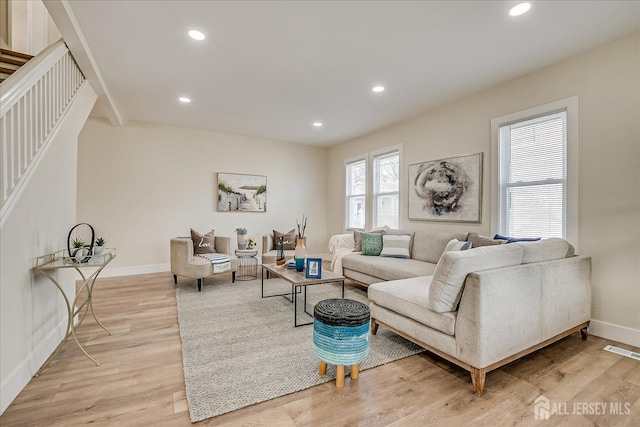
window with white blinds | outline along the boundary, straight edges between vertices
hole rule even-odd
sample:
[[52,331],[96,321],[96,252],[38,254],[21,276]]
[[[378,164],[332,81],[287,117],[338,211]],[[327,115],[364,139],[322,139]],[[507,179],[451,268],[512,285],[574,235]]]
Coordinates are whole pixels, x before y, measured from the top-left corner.
[[384,226],[396,229],[400,226],[400,184],[401,144],[345,160],[345,230],[368,230]]
[[500,126],[499,131],[499,231],[503,235],[523,237],[566,237],[567,207],[567,117],[566,110],[555,113]]
[[374,228],[386,226],[397,230],[399,221],[399,165],[400,161],[398,149],[397,150],[374,156],[373,207]]
[[367,185],[366,178],[367,174],[366,165],[366,157],[346,163],[346,229],[359,229],[364,230],[366,218],[366,189]]

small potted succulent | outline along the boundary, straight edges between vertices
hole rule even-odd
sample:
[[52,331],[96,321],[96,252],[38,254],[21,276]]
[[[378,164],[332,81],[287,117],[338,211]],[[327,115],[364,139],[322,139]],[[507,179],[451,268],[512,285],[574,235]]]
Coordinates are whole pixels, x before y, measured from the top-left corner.
[[106,242],[104,238],[100,237],[95,240],[94,253],[95,254],[99,254],[103,253],[104,249],[104,246]]
[[90,249],[86,245],[84,241],[78,238],[74,238],[72,241],[72,245],[74,249],[70,255],[75,262],[84,262],[86,255],[90,255]]

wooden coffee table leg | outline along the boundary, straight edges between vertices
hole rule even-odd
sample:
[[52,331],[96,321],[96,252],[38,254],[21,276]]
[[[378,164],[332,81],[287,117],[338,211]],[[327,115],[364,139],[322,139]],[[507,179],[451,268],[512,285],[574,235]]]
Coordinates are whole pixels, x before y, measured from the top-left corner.
[[319,375],[325,375],[326,373],[327,366],[326,362],[322,361],[320,361],[319,370]]

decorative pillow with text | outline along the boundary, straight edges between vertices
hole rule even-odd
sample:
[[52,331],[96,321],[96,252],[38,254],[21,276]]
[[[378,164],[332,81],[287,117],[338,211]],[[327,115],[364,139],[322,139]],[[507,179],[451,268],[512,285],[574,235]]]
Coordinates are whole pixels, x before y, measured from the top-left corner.
[[203,235],[191,228],[191,238],[193,242],[194,250],[194,254],[198,254],[215,253],[215,245],[214,230],[212,230],[208,233]]
[[286,233],[283,233],[273,229],[274,241],[274,245],[277,249],[281,236],[284,236],[283,243],[283,250],[294,250],[296,245],[297,234],[294,229],[293,229]]

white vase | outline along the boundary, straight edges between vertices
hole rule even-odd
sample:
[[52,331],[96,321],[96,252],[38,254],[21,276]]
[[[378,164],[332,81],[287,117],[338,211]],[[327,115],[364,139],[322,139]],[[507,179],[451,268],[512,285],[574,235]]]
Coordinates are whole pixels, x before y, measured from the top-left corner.
[[94,254],[99,254],[103,253],[104,249],[104,246],[94,246],[93,251]]
[[243,251],[246,247],[247,230],[245,229],[240,229],[242,230],[237,230],[237,241],[238,249]]

